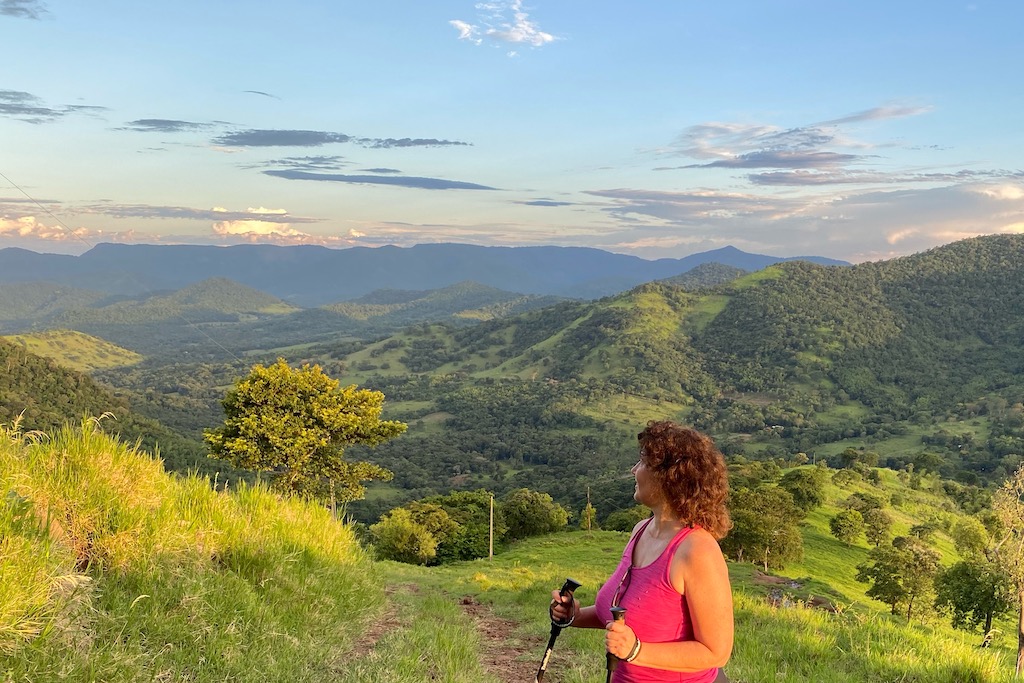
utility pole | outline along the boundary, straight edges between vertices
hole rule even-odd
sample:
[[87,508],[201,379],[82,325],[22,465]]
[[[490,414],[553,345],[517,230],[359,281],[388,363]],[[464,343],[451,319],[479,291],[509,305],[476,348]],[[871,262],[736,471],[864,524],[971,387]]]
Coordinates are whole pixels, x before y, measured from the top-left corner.
[[588,535],[592,533],[592,525],[593,509],[591,505],[590,492],[590,487],[588,484],[587,491],[587,527]]
[[491,492],[490,499],[489,530],[489,553],[488,558],[489,560],[493,559],[493,546],[494,524],[494,496]]

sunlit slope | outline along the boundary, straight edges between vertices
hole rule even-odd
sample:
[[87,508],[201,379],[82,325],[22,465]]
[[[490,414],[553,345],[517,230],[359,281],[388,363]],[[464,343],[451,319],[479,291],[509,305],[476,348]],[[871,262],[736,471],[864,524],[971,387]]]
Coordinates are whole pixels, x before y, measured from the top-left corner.
[[279,498],[261,487],[213,491],[206,479],[172,477],[151,457],[103,434],[92,421],[79,428],[61,429],[45,440],[28,440],[8,431],[0,436],[0,538],[4,539],[0,570],[0,665],[10,680],[105,682],[160,680],[283,682],[332,680],[356,647],[361,627],[380,607],[380,587],[350,528],[336,521],[323,506]]
[[438,322],[444,321],[465,322],[492,319],[554,304],[560,301],[561,297],[517,294],[473,282],[464,282],[434,290],[423,291],[401,290],[377,290],[360,298],[322,307],[327,310],[344,315],[354,320],[370,323],[379,328],[388,327],[393,328],[425,321]]
[[52,359],[60,365],[82,372],[132,365],[141,361],[144,356],[101,339],[71,330],[52,330],[32,334],[10,335],[4,339],[22,346],[32,353]]
[[748,390],[777,389],[786,383],[827,379],[852,396],[870,404],[895,402],[910,412],[915,401],[950,403],[978,396],[1001,386],[1018,371],[1024,316],[1024,235],[1004,235],[966,240],[909,257],[839,269],[794,262],[774,267],[782,276],[735,291],[728,305],[705,327],[694,343],[709,358],[721,379]]
[[427,372],[439,374],[462,373],[475,378],[569,379],[595,378],[614,381],[635,393],[662,390],[682,399],[708,390],[709,377],[701,370],[702,361],[691,352],[689,318],[699,313],[706,295],[691,294],[677,287],[651,284],[592,303],[568,302],[499,320],[488,321],[467,329],[456,329],[435,325],[419,325],[345,357],[356,377]]
[[[883,470],[884,487],[861,483],[826,487],[826,503],[802,527],[805,544],[805,561],[765,577],[754,564],[729,562],[736,613],[736,644],[727,671],[731,679],[748,683],[862,683],[866,681],[938,681],[946,683],[1004,683],[1012,680],[1016,644],[1012,619],[999,623],[1000,630],[991,649],[978,648],[983,634],[953,630],[943,617],[916,618],[913,622],[889,614],[888,607],[865,596],[868,585],[855,581],[856,566],[867,558],[869,547],[862,537],[848,546],[827,532],[827,520],[853,492],[879,494],[896,520],[895,533],[904,534],[914,525],[933,522],[940,525],[934,540],[947,566],[957,559],[943,526],[959,518],[944,493],[906,486]],[[493,608],[499,616],[521,623],[507,637],[518,648],[533,641],[538,662],[549,628],[545,610],[552,589],[559,587],[568,575],[584,584],[576,593],[584,604],[592,603],[599,586],[610,574],[628,537],[624,532],[563,533],[523,540],[491,559],[427,569],[385,562],[384,574],[392,584],[416,583],[430,588],[426,595],[446,590],[452,597],[471,595]],[[549,674],[567,680],[595,683],[605,680],[602,632],[570,629],[561,632]],[[808,607],[811,598],[827,599],[838,611]],[[928,605],[919,605],[921,615]]]

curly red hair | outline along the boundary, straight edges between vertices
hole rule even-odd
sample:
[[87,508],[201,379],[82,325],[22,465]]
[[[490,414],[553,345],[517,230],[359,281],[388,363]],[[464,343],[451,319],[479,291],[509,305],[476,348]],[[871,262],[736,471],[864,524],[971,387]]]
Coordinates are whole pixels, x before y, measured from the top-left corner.
[[638,437],[640,445],[640,457],[653,474],[667,500],[683,523],[702,527],[719,540],[732,528],[726,502],[728,491],[728,476],[723,456],[709,437],[691,428],[669,421],[650,421]]

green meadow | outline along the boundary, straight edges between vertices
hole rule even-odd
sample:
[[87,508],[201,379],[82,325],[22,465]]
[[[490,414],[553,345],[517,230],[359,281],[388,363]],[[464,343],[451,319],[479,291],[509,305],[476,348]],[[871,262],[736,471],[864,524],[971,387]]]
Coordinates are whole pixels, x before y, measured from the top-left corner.
[[[45,435],[7,428],[0,436],[0,671],[5,683],[28,681],[116,682],[141,681],[334,681],[347,683],[494,682],[529,680],[539,662],[549,629],[545,610],[549,593],[569,575],[583,584],[576,595],[587,604],[617,562],[628,535],[619,531],[561,532],[503,547],[493,558],[427,568],[371,559],[350,528],[318,505],[280,497],[259,486],[211,487],[206,479],[166,474],[157,458],[104,434],[101,421],[89,420]],[[827,534],[827,519],[843,497],[871,485],[859,482],[846,489],[828,486],[827,503],[804,522],[805,559],[776,577],[767,577],[751,564],[730,563],[736,610],[736,644],[727,672],[737,683],[845,683],[882,682],[995,683],[1012,679],[1015,648],[1013,623],[1000,621],[993,648],[980,649],[981,634],[955,631],[939,615],[923,616],[910,624],[868,598],[853,576],[869,550],[863,540],[847,546]],[[557,643],[547,679],[553,683],[598,683],[605,678],[601,632],[567,629]],[[942,502],[923,491],[902,490],[896,526],[909,526]],[[947,564],[956,558],[948,539],[940,530],[936,542]],[[810,607],[813,596],[826,597],[833,610]],[[902,486],[888,477],[886,490]]]

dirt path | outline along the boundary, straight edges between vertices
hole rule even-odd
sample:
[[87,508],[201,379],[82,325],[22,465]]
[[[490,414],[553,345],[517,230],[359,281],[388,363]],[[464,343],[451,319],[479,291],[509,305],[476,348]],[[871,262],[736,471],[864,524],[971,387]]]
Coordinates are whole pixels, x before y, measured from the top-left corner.
[[[505,683],[523,683],[533,681],[547,642],[547,636],[529,636],[525,639],[513,635],[519,626],[516,622],[496,616],[489,606],[479,603],[473,596],[464,596],[460,601],[462,609],[475,623],[480,637],[481,645],[480,662],[486,671]],[[557,683],[557,676],[551,675],[545,678],[545,683]]]

